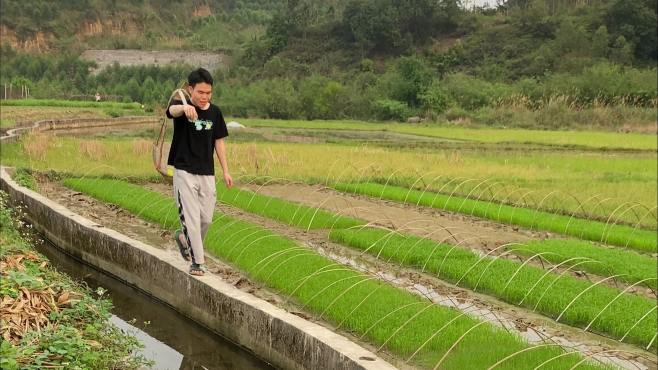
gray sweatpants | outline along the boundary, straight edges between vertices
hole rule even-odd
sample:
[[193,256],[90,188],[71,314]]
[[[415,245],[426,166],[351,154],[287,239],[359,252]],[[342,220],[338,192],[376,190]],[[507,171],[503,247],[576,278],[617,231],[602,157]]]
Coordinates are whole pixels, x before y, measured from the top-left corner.
[[216,194],[215,177],[211,176],[197,175],[189,173],[183,170],[175,169],[173,177],[173,189],[182,229],[188,245],[190,247],[193,263],[201,264],[205,263],[203,241],[210,225],[212,221],[213,213],[216,201]]

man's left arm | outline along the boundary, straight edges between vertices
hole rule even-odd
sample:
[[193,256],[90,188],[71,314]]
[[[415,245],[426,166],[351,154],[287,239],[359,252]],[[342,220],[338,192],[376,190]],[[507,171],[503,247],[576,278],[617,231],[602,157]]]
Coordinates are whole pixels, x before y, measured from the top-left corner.
[[220,163],[223,173],[224,181],[227,187],[230,188],[233,186],[233,179],[229,173],[228,166],[226,158],[225,149],[225,143],[224,138],[220,138],[215,140],[215,151]]

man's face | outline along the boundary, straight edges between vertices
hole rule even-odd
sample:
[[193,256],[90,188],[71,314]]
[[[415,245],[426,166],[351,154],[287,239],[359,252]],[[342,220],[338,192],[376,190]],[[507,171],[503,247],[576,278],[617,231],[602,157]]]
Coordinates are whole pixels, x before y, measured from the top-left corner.
[[211,98],[212,92],[212,86],[204,82],[200,82],[193,86],[188,88],[190,93],[191,99],[193,104],[199,107],[205,107],[209,102]]

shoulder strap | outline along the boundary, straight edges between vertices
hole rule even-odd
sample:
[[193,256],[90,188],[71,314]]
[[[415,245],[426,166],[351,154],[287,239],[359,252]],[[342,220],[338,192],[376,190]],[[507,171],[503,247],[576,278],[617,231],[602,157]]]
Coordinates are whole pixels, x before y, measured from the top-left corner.
[[[154,166],[157,171],[164,177],[170,181],[172,176],[168,173],[166,164],[163,157],[164,152],[163,148],[166,135],[167,123],[167,119],[162,118],[159,132],[153,145],[152,153]],[[182,89],[180,88],[173,91],[168,101],[167,106],[169,106],[176,95],[179,97],[183,105],[188,105],[187,93]]]
[[188,105],[186,97],[186,94],[183,89],[178,89],[174,91],[174,94],[172,94],[172,98],[173,96],[173,95],[177,93],[179,96],[183,105]]
[[179,88],[179,89],[174,90],[171,95],[167,104],[167,106],[169,106],[176,95],[179,97],[183,105],[188,105],[187,98],[186,99],[187,94],[183,89]]

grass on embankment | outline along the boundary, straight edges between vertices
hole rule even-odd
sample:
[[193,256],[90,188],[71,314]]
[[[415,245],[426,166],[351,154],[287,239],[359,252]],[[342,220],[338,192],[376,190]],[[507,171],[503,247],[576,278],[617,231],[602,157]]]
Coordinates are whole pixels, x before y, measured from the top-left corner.
[[500,258],[481,257],[469,250],[413,236],[407,236],[379,229],[365,228],[332,230],[330,236],[331,240],[357,248],[384,259],[395,261],[401,265],[415,268],[434,274],[441,279],[497,297],[512,304],[526,307],[573,326],[585,328],[591,325],[591,330],[619,339],[645,347],[650,343],[656,331],[656,317],[650,313],[656,309],[656,302],[633,294],[620,294],[620,290],[576,279],[566,275],[553,273],[528,265],[523,266],[518,262]]
[[307,229],[316,229],[343,228],[365,224],[365,222],[351,218],[338,215],[316,208],[293,203],[276,198],[262,195],[254,192],[243,190],[238,188],[228,189],[220,183],[218,183],[218,201],[234,206],[238,207],[249,212],[254,213],[291,225]]
[[109,322],[111,303],[108,299],[95,298],[92,292],[84,286],[76,283],[69,277],[48,266],[48,260],[36,252],[30,240],[20,233],[16,217],[6,203],[6,193],[0,191],[0,262],[2,266],[0,285],[2,296],[2,328],[3,338],[0,347],[0,368],[8,370],[21,369],[63,368],[72,369],[140,369],[151,363],[133,352],[142,347],[135,337],[124,332]]
[[656,232],[623,225],[607,224],[603,222],[583,219],[502,204],[452,196],[439,193],[433,193],[387,185],[372,183],[349,184],[339,183],[332,186],[337,190],[350,193],[355,193],[397,201],[405,203],[443,209],[454,212],[467,214],[508,224],[518,225],[527,228],[548,231],[583,239],[603,242],[607,244],[631,248],[646,252],[656,252],[657,238]]
[[[412,363],[431,368],[443,359],[441,369],[485,369],[508,356],[529,347],[520,338],[490,324],[477,321],[454,310],[428,302],[413,294],[353,271],[262,227],[217,214],[206,239],[206,247],[209,252],[235,265],[256,281],[260,281],[293,299],[310,311],[342,328],[368,340],[404,359],[413,356]],[[172,198],[124,182],[87,179],[66,179],[65,185],[127,209],[143,218],[156,222],[164,227],[173,228],[172,220],[177,217]],[[496,368],[504,369],[532,368],[565,352],[555,347],[538,347],[511,358]],[[550,360],[543,368],[550,369],[567,369],[581,359],[577,353]],[[600,365],[585,364],[579,368],[604,368]]]
[[[656,258],[638,253],[634,251],[615,248],[609,248],[585,241],[566,239],[547,239],[526,242],[523,246],[513,245],[507,248],[515,254],[529,257],[541,254],[540,257],[554,264],[565,262],[565,267],[578,264],[576,269],[603,276],[621,275],[615,279],[633,284],[645,280],[639,286],[645,285],[655,289],[657,285],[658,269]],[[579,263],[587,259],[597,262],[579,264]]]

